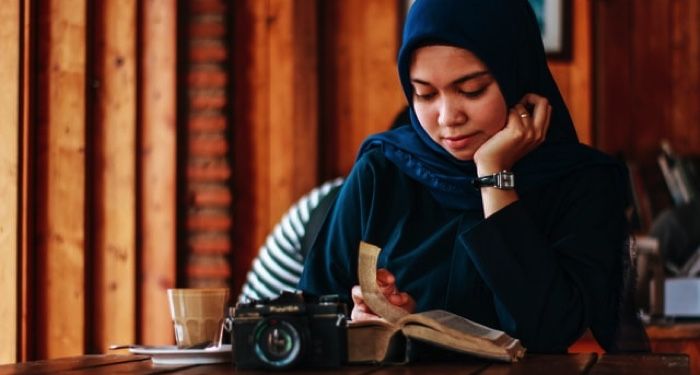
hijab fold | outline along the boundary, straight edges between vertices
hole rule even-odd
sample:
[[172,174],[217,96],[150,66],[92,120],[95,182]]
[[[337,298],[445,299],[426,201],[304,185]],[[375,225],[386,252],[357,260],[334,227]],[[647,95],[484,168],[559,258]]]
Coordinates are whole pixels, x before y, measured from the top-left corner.
[[[548,67],[543,46],[535,16],[527,0],[417,0],[411,8],[404,27],[403,40],[398,59],[398,72],[404,93],[410,105],[414,96],[409,74],[412,57],[416,49],[428,45],[447,45],[467,49],[483,60],[498,84],[509,108],[519,102],[526,93],[533,93],[546,97],[552,107],[550,125],[544,143],[513,166],[517,191],[522,192],[544,185],[586,165],[615,163],[611,158],[579,143],[571,118]],[[466,210],[481,209],[481,195],[470,183],[476,176],[475,162],[458,160],[430,138],[423,128],[411,106],[410,111],[411,125],[369,137],[360,148],[358,158],[374,148],[380,148],[385,156],[405,173],[428,188],[436,200],[445,207]]]

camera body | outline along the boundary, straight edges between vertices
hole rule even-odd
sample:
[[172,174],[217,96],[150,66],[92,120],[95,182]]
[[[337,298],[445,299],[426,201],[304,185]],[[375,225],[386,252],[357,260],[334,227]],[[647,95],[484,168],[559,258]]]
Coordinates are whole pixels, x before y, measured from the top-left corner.
[[347,306],[339,300],[337,296],[323,296],[312,300],[296,293],[284,292],[278,298],[239,303],[233,311],[232,324],[232,340],[236,366],[242,369],[285,369],[298,366],[313,367],[338,367],[345,363],[347,358]]

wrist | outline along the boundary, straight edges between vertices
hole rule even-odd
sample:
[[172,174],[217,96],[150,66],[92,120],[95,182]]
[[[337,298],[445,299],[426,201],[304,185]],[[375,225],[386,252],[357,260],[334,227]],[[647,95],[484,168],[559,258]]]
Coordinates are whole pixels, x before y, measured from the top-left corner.
[[491,187],[503,190],[513,190],[515,187],[515,176],[511,171],[503,170],[498,172],[484,175],[480,175],[472,180],[472,184],[476,189],[489,188]]
[[477,176],[483,176],[490,175],[506,170],[511,170],[510,166],[506,165],[503,163],[496,163],[476,162]]

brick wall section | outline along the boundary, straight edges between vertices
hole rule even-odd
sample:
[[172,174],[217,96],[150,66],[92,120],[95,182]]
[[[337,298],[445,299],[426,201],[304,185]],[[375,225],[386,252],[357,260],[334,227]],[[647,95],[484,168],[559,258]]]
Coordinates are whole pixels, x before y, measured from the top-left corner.
[[227,2],[223,0],[186,0],[184,5],[187,40],[185,44],[187,50],[185,55],[187,103],[187,144],[186,173],[187,209],[186,226],[187,234],[185,284],[189,287],[227,287],[230,274],[229,254],[231,250],[231,196],[230,181],[231,175],[230,156],[231,150],[228,135],[228,118],[227,95],[229,76],[227,68],[228,54],[227,46],[228,34]]

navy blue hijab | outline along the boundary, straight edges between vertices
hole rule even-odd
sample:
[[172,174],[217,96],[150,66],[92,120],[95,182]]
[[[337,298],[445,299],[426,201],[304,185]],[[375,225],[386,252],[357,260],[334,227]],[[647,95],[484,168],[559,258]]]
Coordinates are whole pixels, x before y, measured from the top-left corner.
[[[516,163],[514,168],[517,190],[523,192],[555,180],[581,167],[589,165],[615,163],[611,158],[579,143],[568,111],[549,70],[536,18],[527,0],[417,0],[411,8],[404,27],[403,41],[398,60],[399,77],[408,103],[412,104],[413,92],[409,72],[413,54],[417,48],[428,45],[447,45],[468,49],[484,62],[497,82],[509,109],[519,102],[526,93],[535,93],[548,99],[552,107],[550,126],[544,143]],[[363,143],[358,158],[370,150],[379,147],[387,157],[405,173],[429,188],[435,199],[446,207],[458,209],[481,209],[481,194],[470,185],[476,174],[476,167],[473,161],[461,161],[452,156],[425,132],[411,107],[410,111],[411,125],[372,136]]]

